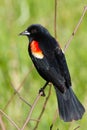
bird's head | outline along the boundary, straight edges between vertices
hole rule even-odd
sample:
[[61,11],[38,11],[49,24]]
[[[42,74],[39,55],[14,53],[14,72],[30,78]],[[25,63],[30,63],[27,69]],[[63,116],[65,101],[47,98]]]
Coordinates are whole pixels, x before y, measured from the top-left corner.
[[20,34],[20,35],[24,35],[28,37],[28,38],[32,38],[30,37],[34,38],[38,36],[41,37],[39,36],[49,35],[49,33],[47,29],[41,25],[39,24],[34,24],[30,26],[29,26],[26,30],[21,33]]

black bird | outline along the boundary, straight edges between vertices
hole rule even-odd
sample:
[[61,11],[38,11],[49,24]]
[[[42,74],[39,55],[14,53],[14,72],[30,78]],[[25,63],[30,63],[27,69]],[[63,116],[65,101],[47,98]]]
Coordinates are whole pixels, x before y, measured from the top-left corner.
[[46,81],[45,87],[50,81],[53,84],[56,92],[58,102],[59,114],[60,118],[66,122],[69,122],[73,120],[77,120],[81,119],[85,111],[84,107],[83,106],[77,98],[74,93],[72,89],[71,79],[70,75],[66,61],[65,56],[63,52],[55,38],[51,36],[51,35],[46,28],[39,24],[34,24],[30,26],[23,32],[19,34],[21,35],[25,35],[27,36],[29,40],[28,51],[31,58],[38,72]]

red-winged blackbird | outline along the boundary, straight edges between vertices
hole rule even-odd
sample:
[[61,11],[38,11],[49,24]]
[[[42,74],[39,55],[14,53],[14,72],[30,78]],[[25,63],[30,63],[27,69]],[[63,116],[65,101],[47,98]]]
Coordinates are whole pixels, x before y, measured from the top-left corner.
[[71,87],[72,86],[71,81],[70,73],[69,72],[66,61],[65,56],[57,41],[56,41],[54,37],[51,36],[47,29],[42,26],[38,24],[35,24],[30,26],[23,32],[19,34],[21,35],[25,35],[28,37],[29,41],[28,51],[31,58],[38,72],[46,81],[45,87],[50,81],[53,84],[56,92],[58,103],[59,110],[59,114],[61,118],[62,119],[66,122],[72,121],[73,120],[77,120],[81,119],[85,111],[84,107],[83,106],[77,98],[74,93]]

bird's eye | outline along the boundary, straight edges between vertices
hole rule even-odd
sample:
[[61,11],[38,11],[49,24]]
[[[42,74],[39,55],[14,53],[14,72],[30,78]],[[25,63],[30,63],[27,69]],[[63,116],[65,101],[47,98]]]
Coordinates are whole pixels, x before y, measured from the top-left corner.
[[31,31],[32,35],[33,33],[37,33],[37,30],[36,29],[32,29]]

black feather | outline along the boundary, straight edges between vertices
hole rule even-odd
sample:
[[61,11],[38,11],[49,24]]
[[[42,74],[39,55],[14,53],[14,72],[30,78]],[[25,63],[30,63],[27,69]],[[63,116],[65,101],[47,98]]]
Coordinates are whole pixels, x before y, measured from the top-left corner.
[[59,114],[60,118],[66,122],[69,122],[73,120],[77,120],[81,119],[83,114],[84,114],[85,110],[83,106],[77,98],[73,91],[71,87],[67,88],[65,93],[62,93],[55,87],[57,98],[58,102]]

